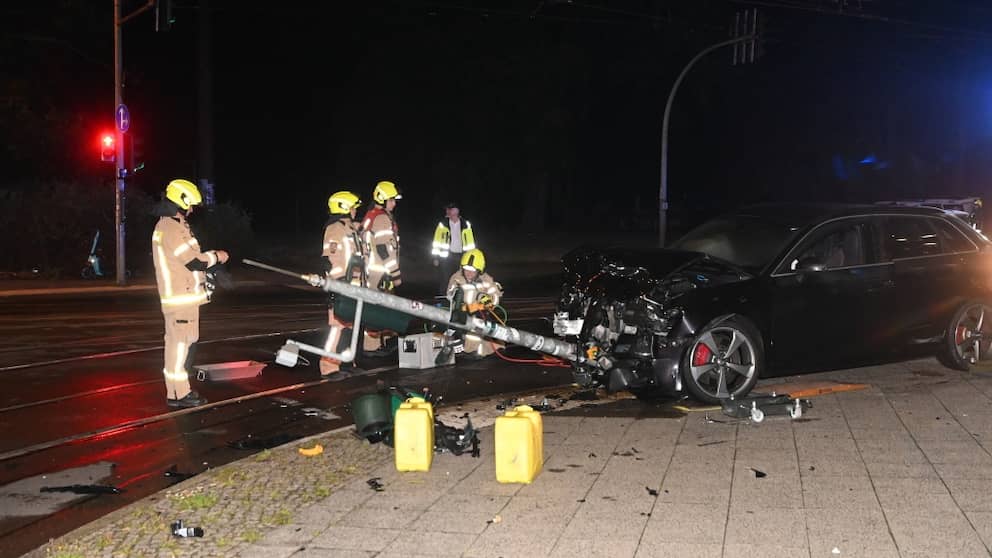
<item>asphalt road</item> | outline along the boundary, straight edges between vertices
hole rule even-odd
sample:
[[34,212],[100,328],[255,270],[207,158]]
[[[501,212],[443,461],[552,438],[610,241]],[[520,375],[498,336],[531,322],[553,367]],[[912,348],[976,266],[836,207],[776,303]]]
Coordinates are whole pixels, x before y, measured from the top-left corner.
[[[360,359],[358,364],[366,373],[335,384],[321,379],[315,365],[288,369],[271,363],[258,378],[226,382],[195,382],[195,388],[212,402],[204,408],[177,411],[167,408],[161,372],[162,321],[155,293],[142,293],[15,297],[0,301],[0,377],[5,381],[0,400],[0,515],[0,557],[17,556],[57,536],[169,485],[175,480],[163,474],[169,469],[194,474],[262,450],[266,446],[351,424],[348,405],[356,396],[376,390],[377,382],[418,390],[426,386],[449,402],[569,383],[568,369],[515,364],[495,359],[421,371],[398,370],[394,359]],[[279,286],[221,293],[201,313],[201,344],[196,363],[254,360],[269,363],[287,337],[320,345],[326,312],[321,293],[305,287]],[[121,494],[79,497],[39,514],[35,496],[3,493],[5,486],[43,476],[105,462],[113,463],[112,475],[99,483],[124,489]],[[505,301],[512,323],[524,329],[546,333],[555,288],[554,279],[532,278],[507,287],[512,296]],[[427,299],[424,292],[411,289],[411,296]]]

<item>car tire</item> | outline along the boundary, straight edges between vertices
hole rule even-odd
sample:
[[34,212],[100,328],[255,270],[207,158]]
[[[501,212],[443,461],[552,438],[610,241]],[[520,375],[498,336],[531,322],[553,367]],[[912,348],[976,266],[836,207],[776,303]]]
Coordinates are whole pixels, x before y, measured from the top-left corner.
[[941,348],[937,355],[940,362],[949,368],[966,372],[973,365],[988,358],[992,339],[992,303],[979,300],[970,300],[959,307],[952,317],[945,332]]
[[738,315],[716,320],[702,329],[689,345],[682,359],[681,370],[683,384],[691,396],[704,403],[717,404],[730,397],[738,398],[746,396],[754,386],[764,370],[765,363],[762,339],[756,327],[748,320]]

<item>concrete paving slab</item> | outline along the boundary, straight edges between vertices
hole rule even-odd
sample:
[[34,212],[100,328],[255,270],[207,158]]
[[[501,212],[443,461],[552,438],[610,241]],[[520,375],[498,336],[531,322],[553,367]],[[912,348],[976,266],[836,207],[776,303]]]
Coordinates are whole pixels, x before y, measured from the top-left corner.
[[943,480],[959,508],[966,512],[992,512],[992,479],[973,479],[949,478]]
[[662,542],[675,542],[701,544],[722,544],[725,536],[728,510],[726,506],[699,504],[672,504],[659,502],[655,507],[644,531],[641,544],[653,545]]
[[874,508],[848,509],[829,509],[807,510],[806,515],[808,537],[812,554],[821,556],[832,552],[833,548],[841,549],[841,556],[845,556],[850,552],[856,551],[864,555],[876,550],[891,552],[897,550],[895,542],[889,532],[886,517],[878,506]]
[[992,512],[966,512],[966,516],[980,537],[988,548],[992,549]]
[[563,537],[549,555],[553,558],[572,558],[579,556],[593,558],[634,558],[638,545],[636,540],[593,537],[581,539],[571,539]]
[[808,510],[828,509],[833,510],[844,510],[853,509],[858,510],[881,509],[870,478],[857,476],[851,477],[846,476],[841,477],[813,476],[803,478],[802,483],[804,507]]
[[417,554],[431,556],[460,556],[466,551],[473,541],[474,537],[459,533],[451,533],[424,531],[402,531],[385,549],[385,553],[394,553],[398,555],[408,556]]
[[635,558],[670,558],[674,556],[682,558],[721,558],[723,554],[723,548],[722,544],[706,544],[671,542],[660,542],[648,544],[643,540],[635,555]]
[[242,558],[288,558],[300,551],[300,546],[287,546],[251,545],[238,550],[238,555]]
[[334,526],[339,526],[369,529],[402,529],[408,526],[418,518],[426,510],[420,509],[386,508],[360,506],[347,514],[336,522]]
[[327,549],[342,550],[354,550],[378,552],[383,550],[401,533],[399,529],[365,527],[335,526],[330,527],[312,542],[313,546]]
[[956,509],[950,510],[937,510],[920,507],[892,510],[886,509],[886,518],[901,553],[927,553],[931,556],[987,556],[988,551],[978,534],[963,513]]
[[465,553],[466,557],[493,558],[516,556],[548,556],[556,544],[555,538],[546,535],[542,536],[538,533],[505,529],[489,529],[477,538]]
[[[410,524],[409,529],[414,530],[448,533],[479,534],[486,530],[487,525],[497,514],[498,510],[491,513],[479,512],[432,510],[425,512]],[[458,510],[453,505],[450,510]]]
[[282,526],[272,529],[267,532],[264,540],[258,543],[263,546],[294,546],[297,548],[308,545],[315,538],[321,534],[328,527],[318,527],[311,525],[292,523],[291,524]]
[[608,538],[630,541],[637,542],[645,531],[646,526],[650,524],[649,517],[628,513],[624,515],[609,513],[604,514],[586,511],[588,506],[583,506],[571,519],[561,534],[560,540],[567,540],[571,539],[584,540],[597,537],[601,535]]
[[[725,541],[726,549],[733,545],[769,545],[771,541],[796,541],[796,535],[806,532],[805,511],[801,509],[772,508],[740,506],[732,509],[728,517],[727,532]],[[806,540],[797,541],[806,548]]]
[[753,558],[759,556],[763,558],[804,558],[809,557],[809,551],[808,547],[795,547],[766,544],[724,544],[723,558]]

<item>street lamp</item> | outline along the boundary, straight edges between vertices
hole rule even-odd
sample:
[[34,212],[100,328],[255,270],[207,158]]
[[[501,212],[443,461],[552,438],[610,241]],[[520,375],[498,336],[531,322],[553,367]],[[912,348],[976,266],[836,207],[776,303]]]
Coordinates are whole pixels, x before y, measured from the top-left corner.
[[749,35],[721,42],[710,46],[704,49],[691,59],[678,76],[674,83],[669,95],[664,112],[662,130],[661,164],[660,177],[659,206],[659,247],[664,249],[667,223],[668,195],[667,175],[668,157],[668,132],[671,110],[676,93],[684,77],[697,61],[709,53],[724,47],[744,42],[755,40],[756,35]]

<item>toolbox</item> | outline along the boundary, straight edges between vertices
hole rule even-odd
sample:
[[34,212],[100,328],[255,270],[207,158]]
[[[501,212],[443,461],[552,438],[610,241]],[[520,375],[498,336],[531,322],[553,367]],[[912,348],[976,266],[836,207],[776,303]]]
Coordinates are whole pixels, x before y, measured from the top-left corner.
[[251,360],[246,361],[240,361],[199,365],[194,366],[197,370],[197,379],[201,381],[225,381],[252,378],[260,375],[267,364]]
[[436,359],[444,345],[444,336],[440,333],[423,333],[400,338],[398,347],[399,361],[399,367],[407,369],[425,369],[432,368],[438,365],[447,365],[454,364],[454,352],[452,352],[446,362],[436,363]]

